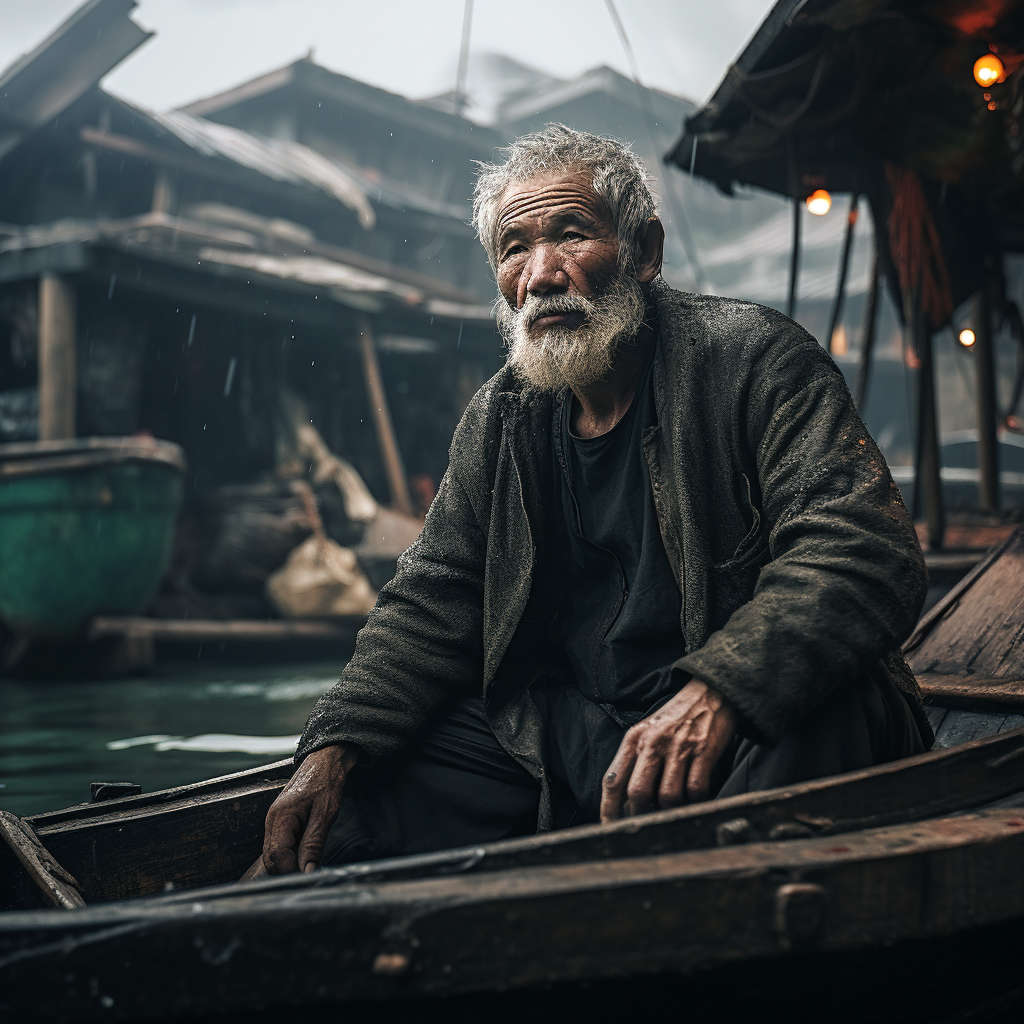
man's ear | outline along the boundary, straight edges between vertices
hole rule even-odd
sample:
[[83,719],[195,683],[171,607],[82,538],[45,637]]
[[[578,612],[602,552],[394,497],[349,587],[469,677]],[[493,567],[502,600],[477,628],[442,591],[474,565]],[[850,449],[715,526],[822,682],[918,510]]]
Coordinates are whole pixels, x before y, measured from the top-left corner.
[[637,268],[636,277],[642,283],[647,283],[655,279],[661,271],[663,259],[665,236],[665,228],[658,217],[650,217],[647,222],[646,232],[641,245],[641,250]]

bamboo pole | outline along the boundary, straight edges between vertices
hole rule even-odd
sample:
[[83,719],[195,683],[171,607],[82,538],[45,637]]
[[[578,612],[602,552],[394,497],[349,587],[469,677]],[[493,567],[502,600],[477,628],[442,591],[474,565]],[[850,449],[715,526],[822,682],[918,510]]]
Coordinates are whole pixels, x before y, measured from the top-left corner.
[[378,357],[369,317],[364,315],[360,319],[360,347],[365,382],[369,401],[373,416],[378,442],[384,462],[390,490],[393,508],[408,515],[412,515],[412,506],[405,471],[395,435],[386,395],[383,386]]
[[976,370],[976,400],[978,437],[977,448],[977,459],[979,471],[979,499],[982,507],[997,512],[1000,505],[997,430],[997,406],[991,312],[987,289],[984,285],[973,297],[973,320],[976,338],[973,348]]
[[38,435],[40,440],[56,440],[75,437],[77,372],[76,347],[76,300],[74,286],[67,278],[51,274],[44,274],[39,283],[38,373],[39,377],[39,424]]

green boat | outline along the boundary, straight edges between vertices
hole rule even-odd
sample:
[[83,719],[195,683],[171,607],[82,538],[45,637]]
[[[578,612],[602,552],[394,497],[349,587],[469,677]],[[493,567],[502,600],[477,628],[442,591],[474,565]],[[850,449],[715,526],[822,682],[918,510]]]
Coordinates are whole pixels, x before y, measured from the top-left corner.
[[28,638],[63,639],[81,635],[92,617],[99,614],[131,614],[141,612],[153,598],[169,560],[186,465],[182,449],[173,443],[137,437],[97,437],[71,440],[0,444],[0,619],[14,634]]

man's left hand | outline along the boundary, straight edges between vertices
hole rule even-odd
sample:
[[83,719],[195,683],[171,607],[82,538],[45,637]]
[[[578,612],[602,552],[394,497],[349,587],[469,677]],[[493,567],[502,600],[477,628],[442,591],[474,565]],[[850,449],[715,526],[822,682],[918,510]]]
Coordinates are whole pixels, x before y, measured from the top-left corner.
[[722,695],[701,680],[693,679],[653,715],[630,728],[624,736],[617,753],[604,778],[600,814],[602,822],[614,821],[624,813],[629,816],[707,799],[712,770],[736,732],[736,716],[731,706]]

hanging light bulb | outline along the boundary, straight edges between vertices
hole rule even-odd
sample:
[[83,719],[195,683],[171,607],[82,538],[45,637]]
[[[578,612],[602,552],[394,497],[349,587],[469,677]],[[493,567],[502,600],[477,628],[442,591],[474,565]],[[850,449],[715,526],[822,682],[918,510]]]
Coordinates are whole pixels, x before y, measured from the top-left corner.
[[976,336],[974,331],[968,327],[959,332],[959,341],[962,346],[966,348],[972,347],[976,341]]
[[828,213],[831,207],[832,201],[830,193],[826,190],[822,189],[817,189],[806,198],[806,205],[809,212],[814,215],[818,216],[822,216]]
[[980,86],[987,88],[1005,79],[1005,68],[999,57],[991,53],[987,53],[977,59],[973,68],[974,79]]

